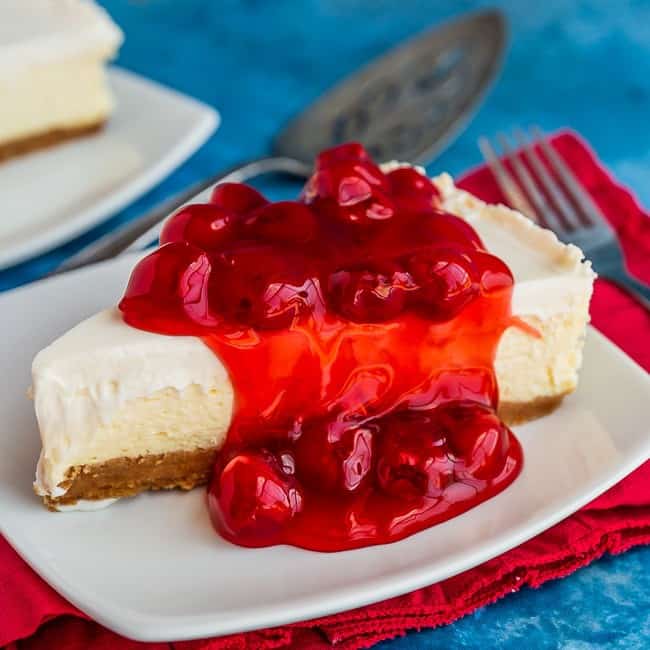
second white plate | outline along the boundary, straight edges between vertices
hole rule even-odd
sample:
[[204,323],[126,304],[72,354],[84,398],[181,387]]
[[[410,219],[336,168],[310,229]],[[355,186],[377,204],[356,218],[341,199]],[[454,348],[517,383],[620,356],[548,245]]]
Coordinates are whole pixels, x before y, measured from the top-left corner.
[[0,296],[0,356],[6,381],[0,395],[0,530],[23,558],[53,587],[97,621],[123,635],[147,641],[165,641],[207,637],[312,618],[364,605],[430,584],[477,565],[525,541],[564,518],[632,471],[650,456],[650,380],[647,374],[595,330],[589,330],[580,387],[553,415],[515,429],[524,447],[525,463],[521,476],[503,493],[459,517],[394,544],[332,554],[322,554],[284,546],[254,550],[233,546],[217,536],[210,526],[203,489],[187,493],[147,494],[120,502],[105,510],[87,513],[53,514],[44,509],[31,488],[40,443],[32,406],[25,396],[31,361],[37,351],[81,319],[118,300],[135,258],[130,257],[58,277]]
[[0,164],[0,193],[3,215],[0,225],[0,268],[14,264],[69,240],[122,208],[159,182],[189,157],[214,131],[220,122],[218,113],[207,105],[142,77],[118,68],[110,68],[109,81],[116,100],[116,110],[101,133],[26,155]]

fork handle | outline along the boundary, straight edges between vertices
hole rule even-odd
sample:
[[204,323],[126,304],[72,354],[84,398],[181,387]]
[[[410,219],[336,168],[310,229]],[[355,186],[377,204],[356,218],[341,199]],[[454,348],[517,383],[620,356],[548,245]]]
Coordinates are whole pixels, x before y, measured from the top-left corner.
[[650,311],[650,287],[634,277],[623,267],[618,267],[601,272],[603,276],[624,290],[637,300],[646,310]]
[[264,174],[277,173],[303,179],[309,176],[311,169],[307,164],[291,158],[278,156],[257,159],[238,164],[199,182],[152,209],[151,211],[96,240],[66,260],[49,275],[54,275],[112,258],[124,251],[140,248],[136,244],[147,245],[157,238],[161,225],[165,218],[178,208],[194,199],[199,193],[220,182],[241,182]]

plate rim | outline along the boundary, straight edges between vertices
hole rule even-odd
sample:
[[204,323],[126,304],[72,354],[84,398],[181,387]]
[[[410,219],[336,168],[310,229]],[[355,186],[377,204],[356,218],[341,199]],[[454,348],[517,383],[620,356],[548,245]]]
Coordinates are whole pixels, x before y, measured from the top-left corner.
[[89,206],[73,212],[56,225],[44,228],[37,236],[32,236],[5,249],[0,246],[0,271],[27,261],[67,243],[123,209],[148,191],[154,188],[195,153],[220,126],[221,118],[219,111],[213,107],[197,99],[149,78],[118,66],[111,65],[106,68],[109,81],[114,78],[124,80],[134,85],[151,89],[196,110],[196,117],[193,124],[187,128],[185,134],[165,155],[149,165],[133,179],[122,182],[118,188],[103,195]]

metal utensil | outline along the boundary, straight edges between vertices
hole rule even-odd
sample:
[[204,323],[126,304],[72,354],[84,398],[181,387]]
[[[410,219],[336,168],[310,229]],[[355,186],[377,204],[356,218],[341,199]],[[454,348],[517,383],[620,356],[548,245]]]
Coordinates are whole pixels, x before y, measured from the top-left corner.
[[[605,217],[570,168],[557,152],[547,141],[539,128],[533,127],[531,136],[525,134],[522,129],[514,129],[514,144],[503,133],[496,136],[506,161],[510,161],[514,174],[506,168],[487,138],[480,138],[479,146],[501,189],[511,205],[535,221],[555,232],[562,241],[577,245],[592,262],[597,272],[618,285],[639,301],[646,309],[650,310],[650,287],[631,275],[626,269],[620,244],[614,231]],[[518,156],[515,151],[515,145],[521,151]]]
[[304,179],[309,176],[313,159],[319,151],[345,141],[361,141],[378,161],[397,159],[422,163],[428,161],[445,146],[466,122],[484,94],[499,68],[506,40],[506,22],[501,12],[490,10],[464,16],[408,41],[346,79],[291,121],[273,141],[273,157],[246,162],[214,175],[167,201],[142,217],[105,236],[66,260],[55,272],[65,271],[110,258],[124,251],[142,248],[156,239],[163,219],[176,209],[194,199],[198,193],[220,182],[249,180],[262,174],[278,173]]

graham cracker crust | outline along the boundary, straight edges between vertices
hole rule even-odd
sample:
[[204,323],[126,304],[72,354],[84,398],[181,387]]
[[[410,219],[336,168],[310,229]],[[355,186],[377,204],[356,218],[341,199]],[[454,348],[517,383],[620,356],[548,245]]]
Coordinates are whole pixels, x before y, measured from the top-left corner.
[[[97,500],[132,496],[144,491],[174,489],[190,490],[208,482],[217,456],[217,448],[146,455],[135,458],[122,457],[91,465],[74,466],[68,470],[65,481],[59,485],[68,491],[59,498],[43,497],[44,503],[51,510],[56,510],[56,505],[71,505],[80,500]],[[506,402],[499,405],[498,413],[502,420],[509,425],[520,424],[546,415],[559,406],[566,394],[538,398],[530,402]]]
[[97,122],[77,127],[58,129],[54,129],[46,132],[33,135],[0,144],[0,162],[5,161],[11,158],[29,153],[33,151],[50,147],[69,140],[85,136],[99,132],[105,126],[106,120],[103,119]]
[[142,491],[180,488],[186,490],[208,483],[216,458],[217,448],[146,455],[135,458],[121,457],[90,465],[75,466],[69,469],[63,482],[58,485],[68,491],[59,498],[43,497],[44,503],[50,510],[55,510],[57,505],[70,505],[76,503],[79,499],[92,500],[132,496]]
[[507,424],[511,426],[524,423],[544,416],[550,413],[559,407],[564,398],[569,392],[556,395],[541,397],[529,402],[503,402],[499,404],[498,411],[499,417]]

